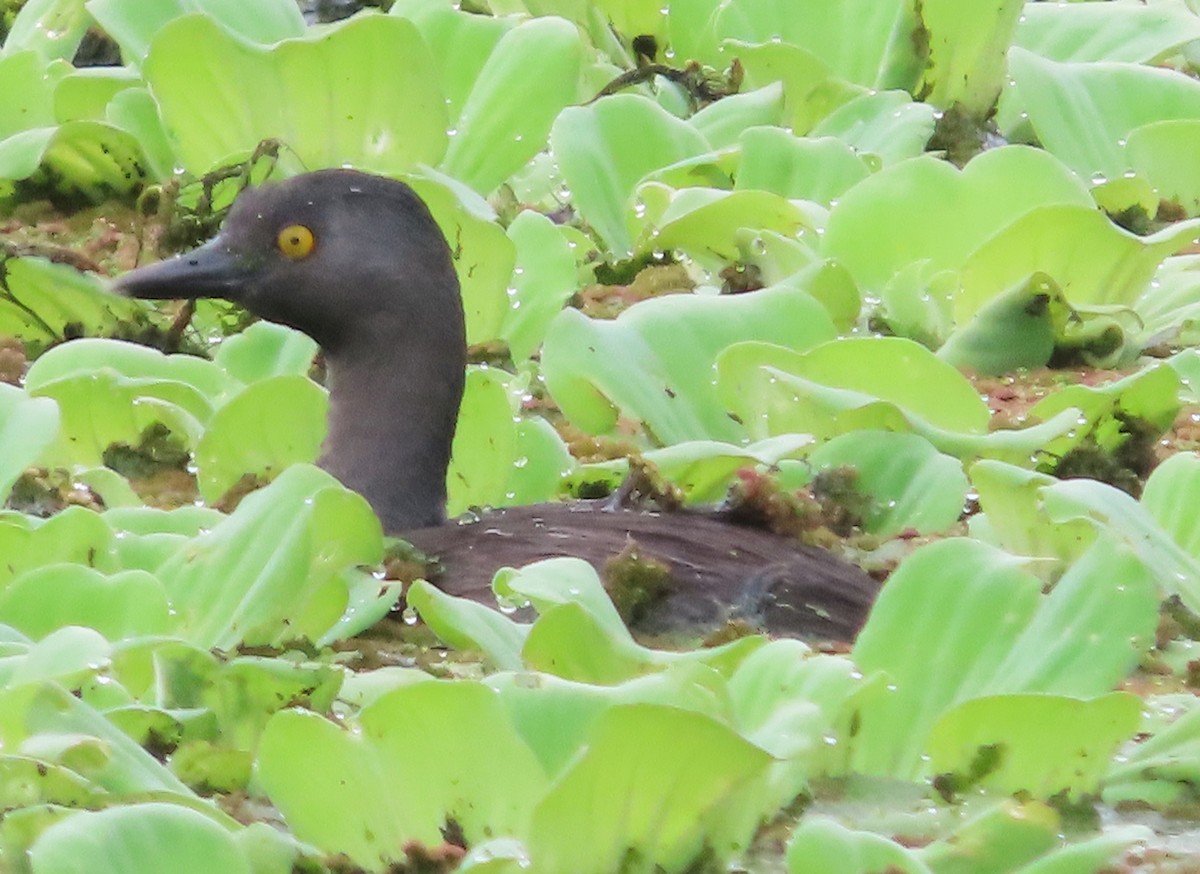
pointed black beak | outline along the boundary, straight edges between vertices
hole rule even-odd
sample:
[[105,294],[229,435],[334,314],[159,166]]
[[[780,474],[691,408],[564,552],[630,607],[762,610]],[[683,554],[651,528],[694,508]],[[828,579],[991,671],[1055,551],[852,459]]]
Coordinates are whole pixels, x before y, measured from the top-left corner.
[[183,299],[216,297],[238,302],[253,279],[259,267],[258,260],[232,251],[219,235],[203,246],[193,251],[171,259],[136,269],[115,279],[110,287],[113,292],[132,298],[157,299]]

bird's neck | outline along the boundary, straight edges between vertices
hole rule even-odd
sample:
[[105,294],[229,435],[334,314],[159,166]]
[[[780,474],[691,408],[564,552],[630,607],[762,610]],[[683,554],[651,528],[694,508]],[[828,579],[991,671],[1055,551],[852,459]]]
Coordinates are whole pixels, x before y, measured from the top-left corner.
[[[362,342],[337,353],[326,352],[330,398],[329,427],[320,462],[321,466],[369,500],[387,531],[395,533],[442,523],[445,519],[446,477],[454,431],[464,386],[465,342],[453,329],[441,338],[422,337],[419,342],[405,342],[403,330],[397,335],[380,334],[379,343]],[[441,342],[463,350],[462,354],[450,354]]]

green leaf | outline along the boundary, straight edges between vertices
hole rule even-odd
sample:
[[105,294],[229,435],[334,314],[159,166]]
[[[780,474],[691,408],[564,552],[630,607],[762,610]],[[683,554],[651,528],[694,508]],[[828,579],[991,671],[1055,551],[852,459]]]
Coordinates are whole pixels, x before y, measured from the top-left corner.
[[[1040,596],[1041,583],[1023,568],[1027,561],[971,540],[948,540],[926,546],[908,558],[888,581],[855,645],[854,660],[864,672],[880,672],[888,685],[865,690],[852,718],[857,727],[848,751],[851,767],[859,772],[910,778],[928,769],[920,754],[932,725],[953,705],[989,694],[1029,692],[1086,696],[1104,694],[1133,667],[1141,652],[1153,639],[1158,604],[1151,570],[1126,545],[1101,539],[1072,567],[1046,599]],[[903,648],[901,640],[921,639],[922,646]]]
[[99,279],[62,264],[56,264],[40,258],[11,258],[0,261],[0,333],[21,338],[38,350],[63,339],[68,325],[87,334],[99,334],[121,321],[133,321],[140,307],[138,303],[107,293]]
[[513,465],[517,459],[516,436],[505,374],[487,369],[472,369],[468,372],[466,387],[452,446],[452,459],[447,478],[449,516],[454,516],[473,506],[494,506],[506,504],[505,492]]
[[[0,89],[22,98],[10,100],[0,114],[0,179],[23,180],[33,176],[38,185],[50,188],[65,199],[83,199],[91,202],[128,197],[143,183],[142,150],[131,134],[105,123],[105,105],[113,92],[135,84],[137,80],[125,74],[69,73],[73,68],[61,60],[48,65],[32,50],[0,57]],[[46,4],[27,4],[30,9]],[[66,15],[78,14],[67,9]]]
[[452,457],[447,479],[449,515],[453,516],[474,507],[487,506],[494,507],[548,500],[558,495],[561,479],[573,469],[574,462],[562,440],[550,424],[539,418],[518,418],[527,389],[526,378],[509,375],[500,370],[483,367],[469,369],[452,448]]
[[908,528],[923,534],[945,532],[959,519],[963,509],[968,483],[959,460],[938,452],[926,439],[916,435],[881,431],[861,430],[842,435],[827,442],[809,456],[809,463],[818,470],[849,466],[855,470],[854,489],[872,498],[864,520],[866,530],[884,537],[891,537]]
[[1110,540],[1098,540],[1059,580],[1021,636],[1023,641],[996,665],[988,689],[1000,692],[1032,692],[1063,695],[1092,696],[1107,692],[1131,671],[1144,651],[1152,644],[1157,617],[1158,592],[1152,567],[1127,545]]
[[1021,803],[1015,800],[1005,800],[969,820],[945,838],[919,850],[920,858],[937,874],[1002,874],[1052,851],[1060,842],[1060,818],[1051,807],[1037,802]]
[[1143,292],[1164,257],[1175,253],[1200,236],[1200,220],[1180,222],[1149,236],[1137,236],[1116,226],[1092,206],[1069,204],[1035,208],[998,232],[971,254],[962,265],[962,289],[955,299],[955,315],[960,324],[976,312],[990,299],[1036,272],[1045,272],[1061,286],[1068,301],[1075,305],[1131,305]]
[[744,430],[729,417],[712,384],[714,362],[725,347],[740,340],[762,337],[792,349],[805,349],[833,337],[836,332],[825,310],[808,295],[785,283],[750,294],[724,297],[672,296],[648,300],[627,309],[614,322],[594,321],[571,309],[560,313],[550,325],[543,351],[543,365],[549,390],[571,422],[592,433],[610,432],[620,414],[640,420],[659,443],[668,444],[688,440],[711,439],[736,442]]
[[540,615],[525,637],[521,660],[527,667],[579,682],[611,684],[663,669],[676,663],[699,662],[728,675],[744,658],[765,642],[762,637],[746,636],[720,646],[679,653],[645,647],[634,641],[593,568],[581,559],[565,557],[542,560],[518,570],[507,569],[498,574],[492,585],[502,602],[516,604],[531,603]]
[[380,582],[374,573],[359,567],[345,569],[339,575],[347,590],[347,598],[341,617],[314,641],[317,646],[328,647],[339,641],[355,637],[373,627],[395,610],[403,594],[403,584],[397,581]]
[[425,170],[422,175],[406,179],[429,207],[443,234],[451,242],[452,256],[461,287],[468,344],[481,343],[501,336],[501,327],[509,304],[506,290],[512,277],[516,254],[515,246],[496,221],[490,206],[476,194],[431,170]]
[[217,404],[232,395],[239,386],[230,376],[212,362],[190,355],[166,355],[152,348],[118,340],[84,338],[57,346],[37,359],[27,372],[25,386],[32,393],[39,392],[60,380],[87,374],[103,369],[112,370],[135,381],[151,384],[155,382],[178,382],[192,387],[211,404]]
[[1150,512],[1122,491],[1089,479],[1063,481],[1044,487],[1039,494],[1044,518],[1056,525],[1083,523],[1095,527],[1098,534],[1122,543],[1134,552],[1141,561],[1152,570],[1163,591],[1180,596],[1189,609],[1200,610],[1200,561],[1177,544]]
[[1043,512],[1041,504],[1041,490],[1058,482],[1053,476],[1024,469],[1004,462],[986,459],[975,462],[969,469],[971,483],[977,491],[984,514],[971,520],[973,535],[983,522],[989,534],[980,535],[1015,554],[1056,559],[1074,559],[1095,541],[1095,526],[1087,521],[1079,520],[1054,526],[1029,523],[1029,519]]
[[364,499],[340,486],[329,474],[307,465],[294,465],[283,472],[271,485],[246,497],[230,517],[184,544],[157,570],[172,602],[174,633],[199,646],[229,648],[243,642],[252,644],[279,643],[300,639],[316,640],[340,618],[349,601],[348,584],[379,586],[368,574],[365,579],[345,577],[345,572],[359,565],[375,565],[382,557],[381,528]]
[[[57,121],[53,112],[53,95],[56,84],[69,70],[47,64],[37,51],[31,50],[7,52],[0,58],[0,86],[9,97],[0,107],[0,141],[5,145],[0,155],[4,155],[11,147],[7,139],[21,133],[52,128]],[[5,162],[0,162],[0,167],[6,167]],[[38,134],[43,137],[49,134]]]
[[1170,357],[1166,362],[1180,377],[1180,401],[1194,403],[1200,395],[1196,394],[1196,388],[1200,383],[1200,353],[1194,349],[1183,349]]
[[594,5],[603,11],[611,23],[612,28],[624,35],[637,34],[655,34],[660,36],[665,23],[666,9],[653,0],[598,0],[595,4],[585,2],[577,4],[586,10]]
[[265,0],[248,9],[233,0],[118,0],[87,0],[87,10],[111,37],[120,44],[125,62],[136,65],[143,61],[153,38],[165,25],[192,12],[201,12],[233,34],[250,42],[268,44],[304,35],[305,23],[297,7],[286,0]]
[[[567,108],[559,114],[551,130],[550,141],[577,210],[617,258],[631,253],[633,243],[626,216],[635,185],[650,172],[709,150],[709,145],[694,127],[675,118],[649,99],[635,95],[615,95],[586,106]],[[636,138],[629,137],[630,130],[639,132]]]
[[254,383],[216,410],[196,445],[194,457],[200,494],[208,503],[215,503],[245,476],[268,481],[290,464],[316,461],[325,434],[328,405],[328,394],[305,376],[280,374]]
[[5,584],[22,571],[57,562],[69,562],[90,566],[108,574],[119,570],[114,532],[98,514],[82,507],[68,507],[44,521],[14,512],[0,512],[0,553],[6,557],[0,565],[0,585]]
[[[796,45],[813,53],[838,74],[855,83],[876,88],[910,87],[915,81],[917,61],[912,43],[907,36],[918,25],[910,8],[897,0],[878,2],[859,0],[835,4],[805,4],[798,6],[779,0],[742,0],[734,3],[720,4],[714,13],[711,25],[715,40],[736,39],[749,43],[780,41]],[[716,66],[716,57],[696,55]]]
[[929,54],[920,84],[914,92],[923,100],[944,110],[959,106],[972,116],[981,120],[989,115],[1005,82],[1007,53],[1015,29],[1025,7],[1023,0],[991,0],[987,3],[967,5],[951,0],[924,0],[919,8],[920,24],[926,32]]
[[836,137],[859,152],[877,156],[885,166],[921,155],[934,132],[937,111],[930,104],[914,102],[906,92],[892,90],[869,92],[850,100],[820,121],[809,133],[810,137]]
[[952,775],[965,789],[977,784],[1007,794],[1026,793],[1035,798],[1048,798],[1066,790],[1075,799],[1084,794],[1094,794],[1118,745],[1132,736],[1138,726],[1141,705],[1137,697],[1128,693],[1117,692],[1088,700],[1059,696],[1030,694],[989,696],[969,700],[944,713],[930,730],[927,746],[932,771]]
[[704,665],[694,662],[670,667],[663,671],[610,686],[574,682],[551,675],[525,671],[493,675],[486,680],[487,684],[498,691],[517,730],[536,755],[552,780],[570,766],[591,739],[598,721],[616,705],[641,703],[664,705],[720,719],[725,708],[724,681],[717,672]]
[[960,268],[970,254],[995,233],[1036,207],[1064,203],[1090,207],[1094,206],[1084,184],[1059,161],[1042,151],[1022,146],[1007,146],[984,152],[960,171],[944,161],[927,156],[887,167],[846,192],[830,214],[823,240],[823,254],[840,259],[864,289],[881,290],[899,269],[918,261],[928,261],[934,269]]
[[[737,668],[728,684],[730,709],[736,724],[749,739],[778,757],[809,753],[815,737],[798,735],[789,728],[789,711],[815,709],[826,724],[831,723],[861,679],[853,662],[844,657],[813,654],[806,645],[796,640],[773,640],[748,655]],[[816,728],[822,731],[826,727],[817,722]]]
[[169,606],[161,582],[143,570],[130,570],[107,576],[80,564],[51,564],[30,570],[18,576],[0,591],[0,620],[38,640],[55,629],[71,625],[93,628],[109,640],[116,641],[125,637],[164,633],[167,629]]
[[1119,803],[1129,801],[1157,806],[1165,806],[1190,795],[1190,787],[1200,773],[1200,712],[1193,708],[1178,714],[1180,701],[1164,695],[1158,710],[1167,709],[1167,723],[1152,727],[1147,736],[1127,745],[1122,751],[1122,757],[1113,763],[1106,777],[1103,796],[1106,803]]
[[60,79],[54,93],[55,118],[61,122],[80,120],[104,120],[106,107],[115,96],[125,90],[136,86],[141,82],[135,72],[123,67],[92,67],[79,70]]
[[307,374],[317,350],[316,342],[301,332],[267,321],[258,321],[239,333],[223,340],[214,357],[214,362],[234,379],[248,385],[274,376]]
[[800,641],[776,639],[755,650],[738,666],[728,684],[730,709],[733,723],[746,738],[779,759],[772,765],[760,791],[774,796],[778,805],[784,806],[807,788],[811,779],[822,772],[826,757],[836,739],[836,720],[862,679],[854,665],[848,658],[812,654]]
[[858,429],[910,430],[926,438],[938,450],[964,459],[985,456],[1027,463],[1044,444],[1077,427],[1078,411],[1066,410],[1046,422],[1017,431],[986,431],[991,414],[962,374],[918,343],[900,338],[859,337],[832,341],[800,354],[766,343],[744,342],[729,347],[718,358],[718,392],[754,438],[791,433],[808,433],[822,439]]
[[575,100],[583,52],[578,30],[568,22],[554,18],[535,18],[505,32],[484,64],[457,121],[440,169],[486,195],[545,147],[551,125],[562,109]]
[[15,482],[54,440],[59,430],[60,415],[57,404],[51,399],[30,397],[16,386],[0,385],[0,444],[5,448],[0,460],[0,498],[6,498]]
[[490,607],[471,601],[450,596],[423,580],[416,580],[406,592],[407,603],[438,638],[450,646],[461,651],[478,651],[498,670],[519,670],[523,665],[521,654],[529,626],[514,622],[502,613]]
[[[293,710],[274,715],[260,741],[256,767],[258,780],[299,838],[330,852],[345,852],[358,863],[373,868],[403,857],[405,845],[414,840],[434,847],[442,841],[441,830],[448,818],[456,821],[472,844],[491,834],[524,834],[532,807],[545,790],[545,776],[535,758],[515,732],[495,691],[471,682],[423,682],[392,690],[363,709],[349,731],[313,713]],[[308,762],[304,769],[296,769],[297,756]]]
[[510,838],[496,838],[471,847],[462,858],[455,870],[463,874],[516,874],[531,867],[531,861],[524,846],[520,841]]
[[1135,173],[1150,184],[1161,199],[1178,203],[1191,217],[1200,213],[1200,175],[1194,165],[1186,161],[1186,156],[1200,146],[1200,119],[1175,119],[1148,123],[1133,129],[1128,135],[1126,149],[1127,160]]
[[1173,541],[1193,557],[1200,561],[1200,521],[1189,509],[1196,496],[1200,494],[1200,460],[1190,453],[1177,453],[1163,461],[1148,478],[1142,494],[1141,503],[1144,508],[1163,528]]
[[624,628],[615,630],[604,622],[604,615],[591,612],[583,603],[567,602],[550,607],[545,605],[538,611],[542,614],[531,628],[522,648],[522,661],[529,668],[574,681],[597,684],[613,684],[660,669],[670,658],[670,654],[656,652],[638,645]]
[[726,401],[756,433],[808,432],[828,437],[850,428],[827,427],[816,415],[820,405],[796,394],[810,386],[827,386],[845,393],[846,409],[878,407],[880,400],[894,409],[901,408],[939,428],[979,434],[986,431],[990,417],[974,388],[959,372],[916,343],[902,338],[860,338],[833,340],[801,353],[758,342],[749,342],[730,347],[719,357],[719,388]]
[[516,456],[513,460],[504,497],[505,504],[520,505],[553,500],[559,497],[563,490],[565,481],[578,465],[555,427],[546,420],[539,417],[523,418],[515,423],[516,441]]
[[95,874],[120,874],[140,870],[168,870],[182,874],[251,874],[251,866],[230,831],[200,812],[173,804],[151,802],[76,813],[47,828],[28,852],[32,871],[36,874],[72,874],[86,870]]
[[953,300],[960,286],[960,278],[957,270],[935,270],[927,262],[919,261],[900,269],[882,289],[879,296],[882,309],[880,314],[893,334],[914,340],[932,349],[942,346],[955,327],[952,310]]
[[58,441],[43,457],[44,464],[99,466],[106,449],[115,442],[137,447],[148,428],[161,423],[185,446],[194,445],[215,407],[236,385],[221,369],[204,359],[182,355],[165,356],[156,350],[114,340],[80,339],[56,347],[36,360],[25,378],[29,394],[52,398],[59,403],[63,425]]
[[435,0],[398,0],[390,7],[389,14],[403,17],[414,24],[429,48],[438,70],[450,118],[458,118],[485,65],[502,37],[517,24],[518,18],[472,14]]
[[105,110],[105,117],[114,126],[132,135],[139,145],[144,155],[146,176],[156,180],[166,180],[174,174],[175,166],[174,152],[159,115],[157,105],[147,88],[136,87],[122,90],[110,102]]
[[668,27],[671,46],[677,55],[691,59],[702,60],[711,64],[719,60],[719,38],[713,28],[715,11],[719,5],[719,0],[677,0],[668,6]]
[[30,0],[19,7],[4,39],[3,47],[5,54],[11,55],[24,50],[31,50],[44,60],[60,59],[70,61],[74,56],[90,24],[90,18],[81,0]]
[[[52,632],[36,643],[31,643],[15,629],[5,625],[0,627],[4,634],[6,657],[0,665],[0,677],[7,692],[26,686],[36,688],[42,683],[55,684],[64,688],[77,688],[92,681],[105,665],[113,648],[99,633],[89,628],[69,626]],[[73,756],[72,747],[81,749],[77,759],[66,763],[74,769],[105,763],[105,757],[96,751],[101,744],[91,739],[71,737],[39,738],[44,743],[37,748],[27,743],[20,749],[24,754],[37,756],[54,755]],[[13,745],[26,742],[20,725],[12,723],[6,743]]]
[[711,852],[719,864],[746,846],[751,834],[728,828],[734,802],[751,804],[753,799],[737,792],[765,770],[771,757],[715,720],[704,715],[651,704],[636,704],[613,708],[601,718],[583,753],[534,808],[528,843],[532,859],[549,870],[607,873],[624,867],[631,872],[681,872],[697,862],[703,852]]
[[810,200],[827,206],[869,175],[870,170],[863,158],[848,145],[833,137],[801,138],[776,127],[755,127],[744,131],[739,138],[742,149],[741,165],[735,183],[736,188],[769,191],[788,198]]
[[263,731],[273,715],[288,706],[303,706],[318,712],[328,712],[342,684],[344,673],[340,668],[326,664],[299,662],[289,659],[249,656],[239,656],[220,663],[216,671],[206,682],[196,683],[195,695],[211,711],[218,723],[215,738],[228,751],[255,750]]
[[939,358],[961,369],[984,375],[1001,375],[1022,368],[1044,367],[1054,354],[1057,339],[1074,313],[1067,302],[1059,285],[1047,274],[1039,272],[986,300],[978,310],[960,318],[960,326],[951,333],[937,353]]
[[796,134],[808,133],[816,123],[844,104],[865,93],[867,89],[852,83],[838,75],[812,52],[791,43],[778,42],[752,43],[739,40],[726,40],[722,52],[728,56],[736,56],[744,69],[744,86],[762,91],[782,89],[784,100],[783,119],[772,119],[771,123],[790,128]]
[[141,507],[143,503],[126,478],[116,471],[106,467],[94,467],[90,468],[77,468],[74,472],[75,481],[82,484],[100,499],[106,508]]
[[1124,143],[1134,129],[1151,122],[1200,117],[1200,83],[1172,70],[1120,63],[1060,64],[1015,47],[1010,54],[1010,71],[1036,134],[1044,147],[1082,177],[1100,180],[1120,178],[1130,168]]
[[[87,120],[67,122],[51,132],[35,147],[19,154],[8,151],[8,144],[15,144],[15,137],[0,145],[0,177],[18,179],[34,176],[38,168],[52,184],[52,191],[65,200],[83,200],[94,204],[110,200],[131,200],[144,184],[143,153],[140,145],[132,135],[107,123]],[[112,309],[127,309],[131,303],[112,303]]]
[[546,217],[532,210],[524,210],[514,219],[507,231],[517,250],[517,261],[509,291],[509,304],[500,333],[508,344],[513,360],[518,362],[529,358],[541,344],[551,320],[576,291],[576,269],[573,243]]
[[705,138],[713,149],[723,149],[736,144],[747,129],[783,123],[783,88],[779,85],[768,86],[732,95],[711,103],[691,117],[690,122]]
[[743,229],[774,232],[787,236],[801,236],[814,233],[812,217],[806,210],[784,197],[765,191],[719,191],[709,188],[687,188],[677,191],[658,183],[648,183],[638,187],[637,196],[642,208],[641,229],[635,242],[639,251],[679,250],[716,272],[725,263],[736,260],[739,250],[739,232]]
[[1016,28],[1014,44],[1047,59],[1060,62],[1117,61],[1149,64],[1200,37],[1200,20],[1183,2],[1161,2],[1151,5],[1116,3],[1069,3],[1048,5],[1026,4]]
[[286,40],[270,48],[244,42],[204,15],[187,15],[173,20],[154,35],[144,67],[144,75],[159,108],[180,165],[197,176],[232,158],[247,156],[263,139],[277,138],[288,146],[281,158],[287,166],[309,170],[346,164],[380,173],[397,174],[421,163],[436,164],[444,152],[447,142],[445,109],[440,93],[428,74],[434,63],[414,26],[394,16],[361,16],[303,39]]
[[676,663],[692,661],[709,665],[725,673],[731,672],[741,660],[765,642],[761,637],[745,637],[718,647],[682,653],[650,649],[637,644],[624,629],[617,631],[605,626],[603,619],[579,602],[573,601],[548,608],[530,630],[522,651],[522,659],[527,667],[575,681],[600,684],[613,684],[662,669]]
[[[11,813],[23,808],[28,809],[33,808],[35,803],[73,807],[102,806],[103,792],[67,767],[51,765],[32,757],[16,755],[2,755],[0,759],[0,798]],[[7,854],[14,851],[11,840],[5,840],[4,845]]]
[[110,508],[101,516],[104,522],[121,535],[114,543],[120,568],[139,568],[153,572],[187,539],[219,523],[226,516],[217,510],[205,507],[187,506],[168,511],[144,506],[139,499],[134,506]]
[[1150,435],[1157,435],[1170,429],[1180,408],[1181,382],[1172,367],[1152,364],[1123,378],[1095,387],[1087,385],[1068,385],[1040,400],[1029,409],[1032,418],[1049,419],[1069,410],[1078,411],[1077,427],[1067,434],[1046,443],[1043,448],[1048,458],[1061,457],[1078,445],[1112,454]]
[[[808,434],[787,434],[743,446],[713,441],[688,441],[641,453],[642,457],[654,466],[660,475],[682,490],[687,503],[704,504],[719,503],[726,495],[738,472],[744,469],[770,468],[786,458],[799,457],[814,441]],[[574,483],[607,482],[615,490],[627,476],[629,468],[628,458],[583,465],[570,476]]]
[[1122,827],[1106,828],[1098,836],[1062,847],[1033,862],[1018,869],[1017,874],[1088,874],[1116,863],[1127,850],[1134,849],[1131,845],[1139,843],[1144,844],[1152,841],[1152,833],[1145,827],[1136,824]]
[[[102,714],[54,682],[42,682],[30,665],[14,677],[6,678],[6,687],[0,693],[0,738],[7,749],[21,748],[24,754],[67,767],[86,778],[94,785],[114,795],[155,793],[185,802],[196,797],[159,762],[118,729]],[[99,653],[85,648],[84,629],[68,628],[51,635],[30,651],[29,661],[39,661],[47,668],[51,648],[56,642],[61,651],[58,657],[73,653],[76,659],[102,659]],[[87,635],[98,640],[98,635],[88,629]],[[91,671],[94,675],[98,668],[93,664]]]
[[836,870],[849,874],[870,874],[877,871],[887,871],[899,874],[932,874],[914,851],[882,836],[863,831],[854,831],[825,816],[806,816],[794,833],[789,843],[786,857],[788,874],[816,874]]
[[[1022,569],[1022,560],[974,541],[953,539],[930,544],[911,555],[888,580],[855,644],[853,659],[865,673],[885,671],[888,687],[860,704],[856,721],[861,723],[851,751],[851,766],[856,772],[913,778],[922,770],[920,755],[929,727],[960,695],[981,693],[981,675],[989,676],[995,664],[1009,653],[1037,608],[1041,583]],[[897,648],[900,637],[922,640],[922,646]]]

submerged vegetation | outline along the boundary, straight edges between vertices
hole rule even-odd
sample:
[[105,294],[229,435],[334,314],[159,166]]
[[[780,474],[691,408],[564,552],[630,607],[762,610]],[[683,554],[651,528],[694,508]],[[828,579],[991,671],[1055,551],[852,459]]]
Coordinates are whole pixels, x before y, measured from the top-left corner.
[[[308,24],[292,0],[29,0],[0,8],[0,234],[0,537],[0,868],[17,872],[460,870],[560,872],[720,871],[733,864],[789,871],[1065,874],[1187,865],[1170,834],[1194,826],[1200,781],[1200,707],[1196,699],[1200,381],[1200,18],[1186,0],[1044,3],[1013,0],[646,0],[403,0],[332,23]],[[451,511],[608,492],[634,471],[666,502],[732,502],[733,511],[848,555],[887,581],[865,629],[847,652],[729,632],[692,650],[661,651],[631,638],[621,619],[662,586],[660,567],[631,551],[612,567],[619,611],[590,566],[565,558],[500,573],[493,584],[503,603],[534,607],[534,623],[453,598],[419,579],[406,589],[369,505],[314,466],[328,410],[312,340],[210,300],[161,310],[106,294],[102,277],[206,238],[245,185],[343,163],[407,180],[427,202],[453,247],[474,351],[449,480]],[[382,620],[403,642],[382,649],[367,631]],[[120,61],[83,67],[82,48]]]

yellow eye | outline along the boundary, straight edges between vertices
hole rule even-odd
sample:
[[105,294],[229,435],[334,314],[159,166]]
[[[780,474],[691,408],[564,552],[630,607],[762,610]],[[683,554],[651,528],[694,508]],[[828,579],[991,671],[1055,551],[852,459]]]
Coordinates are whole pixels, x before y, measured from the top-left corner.
[[301,225],[290,225],[279,232],[277,239],[277,246],[280,252],[290,259],[297,260],[304,258],[311,253],[315,245],[315,238],[313,233],[308,227]]

